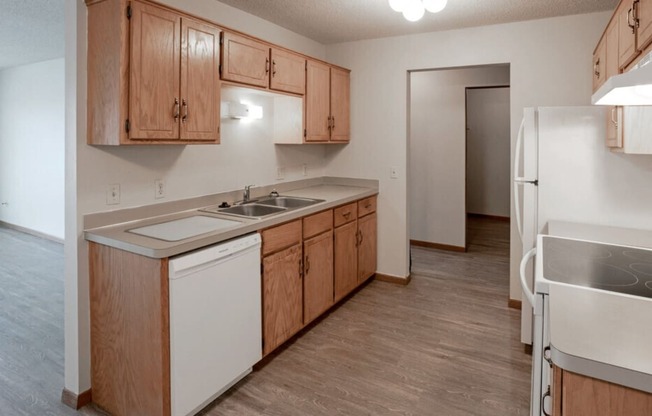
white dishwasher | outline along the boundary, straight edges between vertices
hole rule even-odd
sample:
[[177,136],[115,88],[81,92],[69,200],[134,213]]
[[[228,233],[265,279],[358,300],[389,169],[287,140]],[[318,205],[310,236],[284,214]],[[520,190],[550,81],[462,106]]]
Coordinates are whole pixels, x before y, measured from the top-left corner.
[[250,372],[253,365],[262,358],[261,295],[260,262],[261,239],[258,233],[232,240],[171,259],[169,263],[169,277],[171,410],[172,416],[193,415]]

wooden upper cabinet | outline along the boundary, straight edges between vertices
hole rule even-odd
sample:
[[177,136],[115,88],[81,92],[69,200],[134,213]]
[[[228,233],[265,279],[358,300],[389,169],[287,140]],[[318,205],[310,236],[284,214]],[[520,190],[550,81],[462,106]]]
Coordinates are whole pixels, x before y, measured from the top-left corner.
[[637,48],[642,51],[652,42],[652,0],[638,0],[637,7],[638,30]]
[[603,84],[606,79],[606,53],[606,38],[603,36],[597,46],[593,56],[593,93]]
[[269,46],[266,44],[247,37],[228,32],[223,32],[222,65],[222,79],[255,86],[268,87],[270,66],[269,53]]
[[179,139],[179,119],[181,107],[180,86],[180,51],[181,17],[175,13],[150,5],[134,1],[132,6],[131,54],[130,65],[129,118],[131,124],[129,133],[130,139]]
[[[619,73],[618,56],[618,19],[612,19],[605,32],[606,46],[606,64],[605,68],[606,72],[606,80]],[[621,148],[623,144],[622,135],[622,112],[620,107],[608,107],[606,119],[606,144],[608,147]]]
[[350,138],[350,75],[349,71],[336,68],[331,68],[331,98],[330,102],[331,110],[331,141],[348,142]]
[[88,119],[87,142],[91,144],[109,145],[219,143],[219,107],[220,94],[219,71],[219,28],[203,23],[172,10],[148,2],[116,0],[95,2],[88,0]]
[[219,63],[220,30],[212,26],[188,19],[182,19],[181,76],[181,95],[180,135],[182,139],[191,140],[207,140],[219,142],[220,100]]
[[319,62],[308,60],[306,70],[305,122],[305,142],[348,142],[350,137],[350,80],[349,71],[330,66]]
[[306,131],[305,138],[306,142],[327,142],[330,138],[330,67],[326,64],[319,62],[308,60],[306,68],[306,75],[305,118],[305,127]]
[[271,47],[271,59],[272,65],[270,77],[270,89],[303,95],[306,88],[306,60],[304,56]]
[[638,54],[636,39],[636,11],[635,0],[623,0],[619,5],[617,9],[615,18],[618,20],[618,34],[619,41],[618,54],[619,68],[625,68]]

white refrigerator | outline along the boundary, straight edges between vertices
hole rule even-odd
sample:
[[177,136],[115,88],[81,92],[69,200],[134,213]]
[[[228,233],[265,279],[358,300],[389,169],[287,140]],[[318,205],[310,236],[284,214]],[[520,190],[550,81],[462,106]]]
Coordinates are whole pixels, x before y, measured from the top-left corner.
[[[606,108],[598,106],[584,107],[551,107],[525,108],[523,120],[516,144],[514,163],[514,215],[512,226],[518,229],[518,237],[512,237],[511,244],[522,249],[512,250],[511,264],[512,282],[519,282],[518,267],[523,255],[536,245],[536,238],[539,233],[548,234],[547,225],[550,220],[644,229],[652,229],[652,159],[650,155],[628,155],[612,151],[605,146]],[[532,307],[522,296],[521,342],[532,344]],[[652,142],[652,128],[641,126],[636,134],[649,134]],[[531,261],[527,275],[532,289],[533,267]]]

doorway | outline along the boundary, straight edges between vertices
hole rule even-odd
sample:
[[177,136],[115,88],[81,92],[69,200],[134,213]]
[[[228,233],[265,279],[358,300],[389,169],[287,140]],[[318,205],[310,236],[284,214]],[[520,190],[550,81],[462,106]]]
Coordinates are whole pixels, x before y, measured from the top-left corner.
[[[409,137],[408,152],[409,236],[411,244],[455,251],[466,251],[467,245],[467,185],[467,141],[466,137],[467,117],[467,89],[471,87],[504,87],[510,84],[510,68],[508,64],[478,66],[414,71],[409,72]],[[506,166],[509,173],[509,131],[507,138]],[[505,127],[509,130],[509,105]]]
[[[508,85],[501,86],[475,87],[466,87],[466,218],[478,221],[484,220],[509,222],[510,209],[510,89]],[[475,227],[471,227],[467,220],[466,235],[467,246],[474,236]]]

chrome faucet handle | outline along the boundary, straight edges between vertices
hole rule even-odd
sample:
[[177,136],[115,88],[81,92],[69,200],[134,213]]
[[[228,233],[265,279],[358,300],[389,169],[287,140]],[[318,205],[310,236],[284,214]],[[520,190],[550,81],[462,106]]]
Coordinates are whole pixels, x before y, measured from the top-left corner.
[[279,195],[279,194],[275,189],[271,192],[270,192],[269,196],[272,197],[278,197]]
[[257,186],[252,184],[250,185],[246,185],[244,188],[244,193],[243,198],[245,202],[250,200],[250,188],[255,186]]

